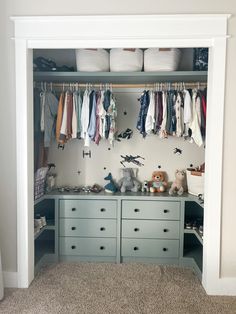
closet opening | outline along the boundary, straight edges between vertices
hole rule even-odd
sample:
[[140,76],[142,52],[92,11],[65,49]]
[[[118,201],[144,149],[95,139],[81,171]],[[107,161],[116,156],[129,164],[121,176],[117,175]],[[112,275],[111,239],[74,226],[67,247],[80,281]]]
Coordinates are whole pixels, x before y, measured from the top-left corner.
[[[202,271],[204,222],[203,217],[205,145],[208,65],[208,48],[132,48],[114,49],[33,49],[34,109],[34,137],[35,209],[34,213],[36,234],[41,232],[37,225],[37,218],[46,218],[47,225],[35,240],[35,271],[42,263],[64,260],[81,261],[85,260],[100,261],[104,260],[120,262],[131,261],[144,261],[193,267],[200,278]],[[68,215],[67,203],[71,198],[76,202],[81,202],[90,209],[94,206],[88,201],[104,199],[118,202],[117,196],[121,200],[122,206],[115,204],[118,215],[106,222],[106,226],[100,226],[101,233],[94,232],[101,217]],[[154,206],[154,212],[140,220],[137,227],[131,217],[122,216],[130,198],[139,200],[144,207]],[[139,186],[135,192],[129,189],[121,194],[119,182],[127,168],[132,168]],[[164,173],[165,187],[164,192],[151,192],[154,171]],[[163,221],[158,219],[159,201],[164,207],[175,205],[173,216]],[[184,194],[171,187],[176,179],[176,170],[184,171]],[[146,99],[146,117],[139,121],[142,110],[144,95]],[[89,245],[92,249],[77,251],[77,245]],[[89,119],[85,130],[83,123],[86,118],[85,105]],[[71,115],[68,119],[68,112],[69,96],[71,101]],[[110,175],[115,185],[115,191],[113,186],[106,181]],[[88,229],[80,232],[82,219]],[[99,242],[104,236],[109,242],[103,245]],[[93,248],[98,240],[99,253]],[[161,228],[166,231],[164,235],[156,231]],[[101,253],[106,251],[107,246],[110,250],[108,256]],[[116,224],[119,218],[120,231],[118,232]],[[105,123],[110,123],[110,129],[106,130]],[[147,181],[147,186],[145,191],[143,183]],[[48,223],[53,216],[51,228]],[[165,248],[171,254],[163,253]],[[131,228],[137,231],[132,235]],[[92,115],[94,126],[91,128]],[[160,244],[162,253],[158,252]],[[201,193],[201,201],[197,198]],[[147,248],[153,243],[152,249]],[[121,247],[116,243],[121,241]],[[149,234],[146,229],[152,230]],[[107,229],[111,230],[105,235]],[[87,131],[89,135],[86,141]]]

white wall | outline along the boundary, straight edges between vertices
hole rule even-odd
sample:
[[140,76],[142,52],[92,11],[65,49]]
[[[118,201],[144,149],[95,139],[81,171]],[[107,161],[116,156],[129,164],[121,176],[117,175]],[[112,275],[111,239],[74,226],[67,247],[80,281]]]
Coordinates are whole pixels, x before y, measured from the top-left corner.
[[[203,0],[160,1],[152,0],[141,1],[131,0],[110,1],[106,0],[94,1],[89,2],[74,0],[63,1],[53,0],[49,1],[43,0],[39,1],[25,0],[6,0],[1,1],[1,23],[5,22],[6,29],[1,27],[0,32],[2,38],[1,52],[1,56],[0,60],[1,64],[0,84],[2,92],[1,97],[0,129],[2,134],[1,141],[2,148],[0,157],[1,167],[1,191],[0,197],[1,201],[0,220],[0,244],[3,256],[3,266],[5,270],[12,271],[16,271],[16,215],[15,176],[16,172],[15,163],[15,119],[14,96],[14,86],[13,82],[14,72],[14,61],[12,53],[13,44],[9,43],[12,35],[12,22],[9,21],[9,16],[14,15],[70,15],[93,14],[159,14],[192,13],[229,13],[236,14],[236,4],[235,0],[211,0],[207,1]],[[236,159],[235,134],[234,130],[236,113],[235,96],[236,60],[235,58],[236,46],[236,18],[233,16],[229,22],[229,34],[234,36],[228,41],[227,66],[226,93],[225,114],[225,122],[224,167],[222,216],[223,220],[222,227],[222,277],[236,277],[236,246],[231,243],[235,236],[235,226],[236,216],[235,203],[233,197],[235,193],[235,187],[236,167],[233,165]],[[6,11],[2,9],[6,3]]]

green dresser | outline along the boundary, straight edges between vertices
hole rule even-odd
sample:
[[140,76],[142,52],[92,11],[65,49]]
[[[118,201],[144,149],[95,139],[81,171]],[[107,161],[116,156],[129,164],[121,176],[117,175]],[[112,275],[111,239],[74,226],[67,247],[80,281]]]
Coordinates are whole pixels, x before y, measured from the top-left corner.
[[117,243],[117,200],[85,199],[71,200],[67,199],[59,201],[59,252],[61,260],[77,260],[100,261],[115,261],[117,253],[116,243]]
[[121,255],[122,261],[147,261],[152,261],[163,263],[169,263],[178,264],[180,253],[180,221],[181,203],[177,201],[156,201],[142,200],[138,201],[134,200],[123,200],[122,203],[121,238]]

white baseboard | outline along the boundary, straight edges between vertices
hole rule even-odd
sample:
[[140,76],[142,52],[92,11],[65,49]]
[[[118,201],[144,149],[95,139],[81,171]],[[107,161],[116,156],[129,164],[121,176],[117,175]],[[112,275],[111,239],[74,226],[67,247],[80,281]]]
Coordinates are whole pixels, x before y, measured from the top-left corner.
[[18,287],[18,283],[17,272],[11,272],[3,271],[3,277],[4,287],[9,288],[16,288]]
[[208,289],[206,289],[207,294],[212,295],[231,296],[236,296],[236,277],[226,278],[227,277],[218,279],[216,284]]

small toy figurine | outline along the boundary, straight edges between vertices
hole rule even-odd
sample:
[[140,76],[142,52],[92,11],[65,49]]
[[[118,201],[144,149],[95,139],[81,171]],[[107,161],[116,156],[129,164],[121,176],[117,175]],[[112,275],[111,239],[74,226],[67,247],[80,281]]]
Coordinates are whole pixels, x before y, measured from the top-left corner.
[[150,191],[151,193],[160,192],[164,192],[167,185],[167,182],[165,180],[165,172],[161,171],[154,171],[152,174],[152,178],[151,182]]
[[143,180],[141,191],[144,192],[149,192],[150,188],[149,190],[149,183],[146,179],[144,182]]
[[116,184],[115,184],[113,179],[111,173],[109,173],[108,176],[107,176],[103,179],[106,180],[110,181],[109,183],[104,186],[105,192],[112,193],[114,193],[118,191]]
[[136,156],[128,155],[124,155],[126,156],[121,155],[121,156],[123,159],[123,160],[119,162],[125,167],[124,163],[127,162],[127,163],[131,163],[131,162],[138,166],[144,166],[144,164],[143,164],[138,160],[136,159],[141,159],[145,160],[146,159],[138,155]]

